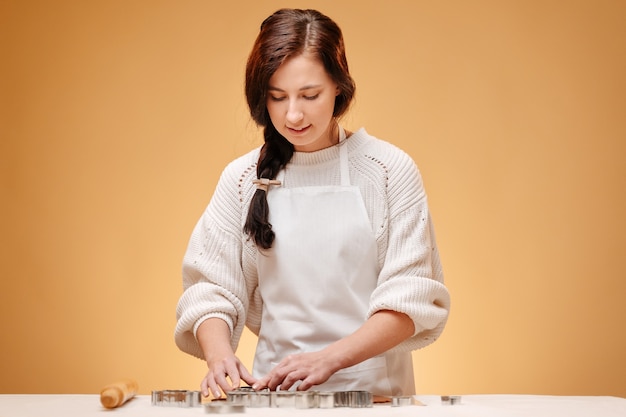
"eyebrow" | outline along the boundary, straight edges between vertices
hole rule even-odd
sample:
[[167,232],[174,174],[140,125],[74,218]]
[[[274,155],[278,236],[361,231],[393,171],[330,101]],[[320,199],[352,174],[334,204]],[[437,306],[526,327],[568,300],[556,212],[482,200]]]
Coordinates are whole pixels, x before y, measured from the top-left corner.
[[[300,88],[299,91],[303,91],[322,87],[322,85],[307,85],[305,86]],[[274,91],[281,92],[285,92],[285,91],[279,88],[273,86],[269,86],[268,89],[268,91]]]

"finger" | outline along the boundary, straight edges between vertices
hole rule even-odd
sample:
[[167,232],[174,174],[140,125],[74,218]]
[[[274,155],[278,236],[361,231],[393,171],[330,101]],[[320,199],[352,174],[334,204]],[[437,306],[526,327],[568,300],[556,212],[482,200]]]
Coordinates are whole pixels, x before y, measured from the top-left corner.
[[249,372],[244,366],[240,364],[239,371],[240,377],[250,386],[254,386],[254,385],[257,381]]
[[208,385],[207,377],[205,377],[202,381],[200,386],[202,395],[203,397],[207,397],[211,394],[210,393]]
[[286,387],[282,387],[282,384],[287,373],[283,371],[279,371],[275,370],[268,374],[269,378],[269,380],[267,383],[267,387],[271,390],[276,390],[280,385],[282,389],[287,389]]
[[255,390],[259,390],[263,389],[268,388],[268,383],[269,379],[267,375],[263,377],[256,380],[257,381],[253,383],[252,388]]
[[315,384],[311,382],[308,378],[304,378],[301,382],[300,384],[297,388],[298,391],[306,391],[313,387]]
[[294,370],[286,375],[280,385],[282,390],[283,389],[288,390],[298,382],[301,381],[307,377],[306,373],[302,371]]
[[237,368],[236,364],[232,363],[228,363],[226,367],[226,373],[230,379],[231,383],[229,384],[231,388],[227,388],[225,392],[239,388],[240,384],[240,376],[239,371]]
[[220,398],[221,396],[221,392],[213,377],[213,376],[206,375],[208,376],[205,378],[207,382],[208,390],[212,393],[215,398]]
[[284,359],[271,370],[264,378],[265,386],[271,390],[276,390],[278,386],[282,383],[284,378],[289,371],[288,363],[292,357],[290,355]]
[[[217,385],[224,393],[228,392],[232,390],[232,384],[228,381],[227,377],[228,375],[224,372],[222,372],[218,374],[214,374],[215,381]],[[218,398],[221,397],[221,392],[219,392]]]

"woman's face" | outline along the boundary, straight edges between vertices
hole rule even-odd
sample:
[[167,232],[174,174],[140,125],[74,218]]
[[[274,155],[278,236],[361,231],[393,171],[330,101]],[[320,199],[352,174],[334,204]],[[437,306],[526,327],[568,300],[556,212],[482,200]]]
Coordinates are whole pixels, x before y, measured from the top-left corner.
[[332,123],[335,98],[339,93],[338,87],[327,74],[321,62],[306,52],[287,60],[277,69],[270,79],[267,100],[267,107],[270,118],[276,130],[294,145],[295,151],[304,152],[313,152],[336,144],[338,139]]

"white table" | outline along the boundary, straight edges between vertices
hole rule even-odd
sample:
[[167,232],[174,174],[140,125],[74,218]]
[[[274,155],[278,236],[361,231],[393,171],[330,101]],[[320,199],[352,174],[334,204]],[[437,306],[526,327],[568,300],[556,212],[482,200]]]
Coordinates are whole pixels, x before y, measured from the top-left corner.
[[[439,396],[416,396],[425,406],[410,406],[392,407],[388,404],[378,404],[371,408],[298,409],[288,408],[247,408],[244,414],[230,414],[250,416],[273,416],[338,417],[369,416],[444,417],[448,416],[497,417],[626,417],[626,399],[617,397],[508,395],[463,395],[460,405],[442,405]],[[204,407],[184,408],[152,406],[150,396],[140,395],[121,407],[113,410],[105,410],[100,404],[98,395],[62,395],[0,394],[0,417],[79,417],[124,415],[129,416],[182,416],[187,417],[213,415],[205,413]]]

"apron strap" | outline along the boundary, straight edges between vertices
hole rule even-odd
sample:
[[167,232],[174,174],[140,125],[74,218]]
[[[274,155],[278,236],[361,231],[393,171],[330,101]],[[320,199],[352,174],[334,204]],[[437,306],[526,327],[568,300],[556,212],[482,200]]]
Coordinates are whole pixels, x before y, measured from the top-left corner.
[[339,126],[339,135],[340,133],[339,142],[340,159],[341,181],[341,186],[350,186],[349,170],[348,161],[348,150],[345,142],[346,136],[345,131],[343,127]]

